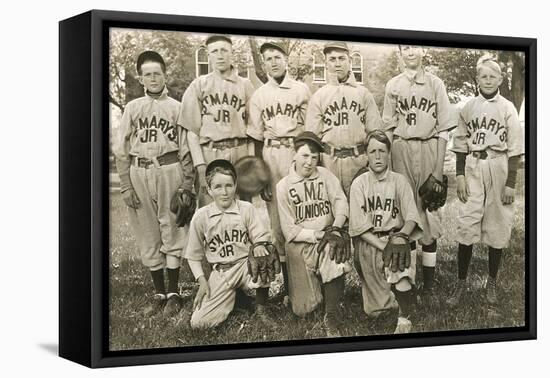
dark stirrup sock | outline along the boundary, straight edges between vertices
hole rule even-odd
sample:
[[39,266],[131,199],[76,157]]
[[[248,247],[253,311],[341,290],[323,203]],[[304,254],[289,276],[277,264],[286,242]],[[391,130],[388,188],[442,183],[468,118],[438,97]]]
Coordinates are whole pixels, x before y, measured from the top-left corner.
[[459,244],[458,253],[457,266],[458,264],[458,279],[467,279],[468,270],[470,263],[472,255],[473,245]]

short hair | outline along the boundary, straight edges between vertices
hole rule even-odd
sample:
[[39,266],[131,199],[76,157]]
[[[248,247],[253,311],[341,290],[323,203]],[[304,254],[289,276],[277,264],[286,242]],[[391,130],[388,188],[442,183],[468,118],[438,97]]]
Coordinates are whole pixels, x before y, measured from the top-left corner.
[[164,60],[160,54],[154,51],[147,51],[143,52],[139,55],[137,60],[136,67],[138,74],[141,75],[142,73],[141,68],[144,63],[149,62],[155,62],[160,64],[162,69],[163,73],[166,73],[166,65]]
[[478,75],[482,67],[488,68],[490,69],[499,75],[502,75],[502,71],[500,66],[495,57],[489,54],[486,54],[479,58],[476,65],[476,72]]
[[318,153],[322,152],[320,146],[312,141],[306,140],[301,140],[299,141],[294,143],[294,150],[297,152],[302,146],[307,145],[312,152],[314,153]]
[[391,147],[391,142],[390,140],[384,131],[378,129],[371,132],[367,137],[365,143],[365,145],[368,149],[368,145],[372,139],[374,139],[383,144],[386,145],[388,152],[390,151]]
[[215,166],[206,176],[206,181],[207,185],[210,189],[211,183],[215,175],[219,173],[232,177],[234,183],[236,183],[236,175],[234,171],[228,168],[219,166]]

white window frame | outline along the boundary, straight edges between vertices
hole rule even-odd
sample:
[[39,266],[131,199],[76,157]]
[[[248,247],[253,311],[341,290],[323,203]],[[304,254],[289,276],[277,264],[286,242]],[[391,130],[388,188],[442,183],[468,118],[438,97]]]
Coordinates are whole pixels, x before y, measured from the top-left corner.
[[[196,71],[195,72],[197,77],[201,76],[199,67],[202,66],[206,65],[208,68],[208,72],[210,72],[210,66],[209,66],[207,50],[204,46],[200,46],[195,52],[195,66]],[[201,50],[204,50],[206,53],[207,59],[206,57],[206,62],[199,62],[199,54]]]
[[[363,83],[364,77],[364,72],[363,67],[364,69],[363,57],[360,53],[356,51],[357,52],[352,53],[350,57],[351,57],[351,71],[354,76],[354,77],[359,83]],[[354,56],[358,56],[360,59],[360,68],[354,67],[353,62]],[[361,75],[361,79],[360,81],[356,79],[355,74],[356,73],[360,73]]]
[[[326,83],[327,72],[326,65],[324,59],[320,64],[316,59],[315,54],[313,54],[313,83]],[[316,69],[318,68],[322,68],[323,70],[323,77],[322,79],[318,78],[316,78]]]

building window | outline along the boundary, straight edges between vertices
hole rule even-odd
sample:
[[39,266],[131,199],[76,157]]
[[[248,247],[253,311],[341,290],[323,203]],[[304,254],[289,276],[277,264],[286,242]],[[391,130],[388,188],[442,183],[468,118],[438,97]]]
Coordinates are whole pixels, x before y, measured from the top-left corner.
[[313,82],[326,82],[326,74],[325,59],[324,55],[320,52],[316,52],[314,55],[313,60],[314,63],[313,68]]
[[352,62],[351,69],[356,81],[360,83],[363,83],[363,59],[362,55],[356,52],[351,55]]
[[195,52],[196,58],[196,75],[197,77],[208,74],[209,72],[209,68],[208,55],[207,51],[205,47],[201,47]]

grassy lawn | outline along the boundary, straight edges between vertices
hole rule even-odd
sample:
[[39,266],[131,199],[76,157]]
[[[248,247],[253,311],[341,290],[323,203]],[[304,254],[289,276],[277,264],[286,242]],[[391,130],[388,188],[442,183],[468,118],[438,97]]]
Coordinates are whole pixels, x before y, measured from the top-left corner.
[[[153,288],[149,273],[141,264],[134,239],[130,229],[126,209],[119,195],[112,192],[111,203],[110,290],[110,350],[120,350],[210,344],[220,344],[322,338],[324,334],[321,311],[317,311],[303,319],[295,317],[282,303],[272,303],[269,309],[276,324],[275,329],[266,329],[254,317],[250,306],[236,309],[226,322],[212,330],[192,330],[189,325],[195,287],[191,273],[184,263],[180,280],[180,290],[185,299],[183,309],[177,317],[165,319],[160,315],[147,318],[141,313]],[[486,304],[483,290],[487,275],[487,248],[476,245],[469,272],[469,290],[462,305],[454,309],[447,308],[443,302],[451,292],[456,276],[456,254],[457,246],[455,242],[457,209],[456,186],[453,174],[449,174],[449,194],[447,203],[443,210],[444,235],[438,242],[437,289],[440,301],[427,306],[419,306],[411,318],[415,332],[524,326],[524,274],[525,270],[524,247],[525,224],[524,217],[524,171],[520,169],[516,194],[516,217],[510,245],[505,251],[499,276],[499,305],[490,307]],[[391,333],[395,326],[395,318],[391,316],[373,322],[367,320],[362,308],[360,285],[356,273],[352,272],[346,276],[346,285],[342,316],[344,325],[343,335],[349,336]],[[272,294],[276,294],[280,286],[280,280],[272,284]],[[254,202],[261,209],[267,223],[267,214],[261,201]],[[417,279],[421,283],[421,268]]]

